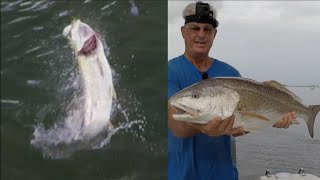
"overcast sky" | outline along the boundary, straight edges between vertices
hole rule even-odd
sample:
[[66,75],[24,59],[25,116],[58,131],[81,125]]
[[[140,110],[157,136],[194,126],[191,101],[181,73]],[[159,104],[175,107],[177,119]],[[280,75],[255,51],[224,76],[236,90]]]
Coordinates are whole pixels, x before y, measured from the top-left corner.
[[[320,1],[284,1],[280,2],[270,1],[209,1],[218,11],[218,20],[220,24],[218,28],[218,33],[210,53],[210,56],[226,62],[237,68],[243,76],[260,81],[269,80],[276,80],[284,84],[297,85],[320,85]],[[184,23],[182,16],[182,11],[184,7],[192,1],[173,1],[169,0],[168,3],[168,53],[169,59],[181,55],[184,51],[184,43],[180,32],[180,28]]]

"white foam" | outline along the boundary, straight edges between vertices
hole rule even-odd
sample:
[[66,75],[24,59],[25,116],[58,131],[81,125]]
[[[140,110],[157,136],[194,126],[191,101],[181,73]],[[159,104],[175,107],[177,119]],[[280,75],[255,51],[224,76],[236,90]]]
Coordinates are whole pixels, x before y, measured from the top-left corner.
[[25,53],[27,54],[37,50],[41,48],[41,46],[36,46],[38,47],[35,47],[26,51]]
[[27,84],[30,85],[35,86],[40,85],[41,81],[42,80],[27,80]]
[[8,24],[12,24],[24,21],[29,19],[33,19],[37,17],[38,16],[22,16],[24,17],[20,17],[13,20],[8,23]]
[[52,50],[50,51],[36,55],[37,58],[48,55],[54,53],[54,50]]
[[1,99],[1,103],[14,104],[19,104],[19,101],[17,100],[11,100]]
[[110,3],[101,8],[101,10],[104,10],[108,8],[116,3],[116,1],[114,1]]

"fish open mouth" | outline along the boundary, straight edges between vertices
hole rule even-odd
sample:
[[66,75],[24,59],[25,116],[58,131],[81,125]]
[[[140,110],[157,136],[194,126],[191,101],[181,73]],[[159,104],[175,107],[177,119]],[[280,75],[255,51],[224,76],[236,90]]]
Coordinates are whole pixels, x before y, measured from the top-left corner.
[[199,110],[193,109],[183,105],[175,103],[171,103],[172,106],[176,111],[175,115],[183,115],[198,116],[199,114]]
[[97,47],[97,40],[95,35],[91,36],[87,41],[86,40],[82,48],[79,52],[79,53],[87,56],[88,55],[92,54],[92,53]]

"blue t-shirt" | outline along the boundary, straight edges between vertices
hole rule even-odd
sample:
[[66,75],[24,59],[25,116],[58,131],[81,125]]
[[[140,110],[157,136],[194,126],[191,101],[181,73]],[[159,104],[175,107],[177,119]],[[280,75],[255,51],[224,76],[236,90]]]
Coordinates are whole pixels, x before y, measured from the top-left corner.
[[[200,133],[192,137],[186,138],[176,138],[169,128],[168,133],[168,180],[238,180],[238,172],[232,159],[231,141],[231,137],[227,135],[216,137],[211,137]],[[169,61],[168,64],[168,99],[177,92],[189,86],[202,80],[202,73],[198,70],[182,55]],[[207,71],[208,77],[230,76],[235,77],[240,77],[240,73],[236,69],[229,65],[216,59],[215,58],[211,66]]]

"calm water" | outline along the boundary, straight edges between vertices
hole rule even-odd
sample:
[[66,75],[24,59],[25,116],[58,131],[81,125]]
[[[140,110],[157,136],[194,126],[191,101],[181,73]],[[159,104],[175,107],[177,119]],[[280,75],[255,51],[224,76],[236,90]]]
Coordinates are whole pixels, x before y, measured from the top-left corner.
[[[127,1],[87,1],[1,1],[1,179],[30,179],[34,180],[55,179],[112,179],[116,180],[137,179],[167,179],[166,111],[167,73],[167,39],[167,4],[156,1],[140,1],[136,2],[140,14],[131,14],[131,4]],[[66,117],[68,105],[78,90],[74,84],[77,80],[77,65],[66,39],[61,35],[64,27],[70,23],[73,18],[79,18],[98,31],[106,45],[105,50],[108,59],[113,71],[118,99],[115,103],[112,115],[112,120],[117,127],[127,125],[134,121],[131,127],[121,129],[114,135],[109,143],[103,149],[78,151],[67,158],[58,160],[43,156],[44,151],[29,144],[33,137],[34,128],[42,122],[48,129]]]

